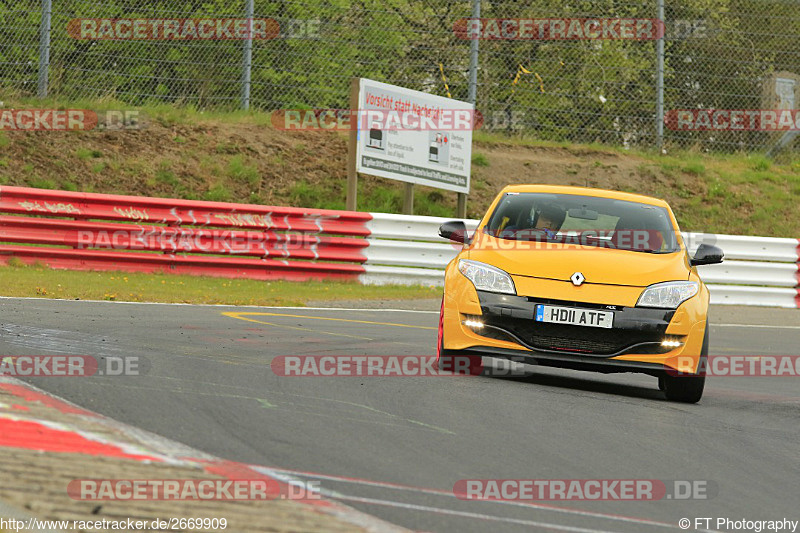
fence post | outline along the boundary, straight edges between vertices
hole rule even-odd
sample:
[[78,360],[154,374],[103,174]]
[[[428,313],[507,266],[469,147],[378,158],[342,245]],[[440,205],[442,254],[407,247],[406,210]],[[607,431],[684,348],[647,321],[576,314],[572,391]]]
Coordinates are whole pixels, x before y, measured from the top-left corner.
[[42,14],[40,28],[39,59],[38,82],[38,90],[37,94],[39,98],[46,98],[48,91],[48,76],[50,49],[51,15],[52,5],[50,0],[42,0]]
[[[477,83],[479,52],[479,35],[468,34],[471,40],[470,45],[470,57],[469,78],[468,101],[477,109]],[[457,217],[462,218],[466,218],[467,194],[463,193],[458,193],[457,208]],[[472,8],[471,19],[480,19],[481,14],[481,0],[472,0]],[[473,113],[473,123],[475,116]]]
[[656,145],[660,152],[662,148],[664,139],[664,68],[665,52],[664,43],[666,31],[666,24],[664,18],[664,0],[657,0],[657,18],[659,22],[661,34],[656,43],[657,63],[656,96]]
[[247,37],[243,43],[242,76],[241,99],[241,108],[245,110],[249,109],[250,100],[251,78],[252,54],[252,28],[254,12],[254,0],[245,0],[245,16],[248,21],[248,32]]
[[[471,40],[470,45],[469,87],[468,92],[468,101],[474,105],[476,104],[477,94],[477,77],[479,53],[479,35],[468,34]],[[472,10],[471,19],[480,19],[481,7],[481,0],[472,0]]]

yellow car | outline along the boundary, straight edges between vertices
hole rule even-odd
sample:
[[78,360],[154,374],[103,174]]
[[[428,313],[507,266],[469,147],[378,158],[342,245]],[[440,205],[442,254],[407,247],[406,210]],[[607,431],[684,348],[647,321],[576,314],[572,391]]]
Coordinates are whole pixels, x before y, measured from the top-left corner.
[[605,372],[642,372],[659,378],[659,386],[669,400],[693,403],[701,399],[705,379],[704,368],[709,346],[707,316],[710,294],[697,273],[696,265],[722,263],[723,251],[705,243],[690,257],[669,204],[656,198],[607,190],[563,186],[517,185],[503,188],[470,238],[462,221],[447,222],[440,227],[440,235],[464,246],[446,269],[437,351],[440,368],[450,370],[467,367],[472,374],[482,372],[482,356],[505,358],[520,362],[571,369]]

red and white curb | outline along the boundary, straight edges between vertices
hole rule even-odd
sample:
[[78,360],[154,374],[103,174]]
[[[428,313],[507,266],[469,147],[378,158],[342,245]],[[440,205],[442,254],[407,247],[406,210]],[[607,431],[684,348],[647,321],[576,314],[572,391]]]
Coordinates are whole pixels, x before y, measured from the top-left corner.
[[[20,404],[0,404],[0,447],[9,447],[46,452],[72,453],[134,460],[146,463],[161,463],[167,465],[197,467],[209,474],[233,480],[252,479],[262,479],[279,488],[282,494],[287,492],[290,481],[267,475],[265,467],[224,460],[176,442],[89,411],[28,384],[12,378],[0,377],[0,391],[30,403],[36,403],[64,414],[75,415],[80,419],[86,419],[124,437],[134,443],[111,438],[80,428],[79,424],[58,422],[36,418],[30,414],[30,408]],[[331,500],[306,498],[296,503],[311,506],[310,510],[330,515],[371,532],[380,533],[407,532],[407,530]],[[0,512],[5,508],[0,501]]]

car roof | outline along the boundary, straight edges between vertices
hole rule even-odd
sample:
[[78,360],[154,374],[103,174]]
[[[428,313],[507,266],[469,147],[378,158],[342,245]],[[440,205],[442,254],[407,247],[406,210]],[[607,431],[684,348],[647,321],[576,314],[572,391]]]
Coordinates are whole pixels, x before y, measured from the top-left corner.
[[520,184],[518,185],[510,185],[504,188],[500,193],[543,193],[580,195],[623,200],[664,207],[668,207],[668,203],[663,200],[648,196],[618,191],[604,189],[583,187],[569,186],[534,184]]

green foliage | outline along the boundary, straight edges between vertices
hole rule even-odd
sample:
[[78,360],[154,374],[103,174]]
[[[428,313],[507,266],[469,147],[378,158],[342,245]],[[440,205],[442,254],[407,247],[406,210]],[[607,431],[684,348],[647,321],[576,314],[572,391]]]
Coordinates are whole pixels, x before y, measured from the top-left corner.
[[254,165],[250,165],[244,162],[242,155],[235,155],[230,160],[228,164],[228,175],[235,180],[243,181],[254,187],[258,185],[261,179],[257,167]]
[[753,156],[753,162],[752,169],[758,171],[764,171],[769,170],[772,165],[772,162],[764,156]]
[[28,184],[30,187],[42,189],[57,189],[59,185],[52,180],[44,179],[35,176],[28,179]]
[[[413,2],[406,0],[310,0],[303,2],[255,1],[255,17],[273,18],[285,32],[279,38],[252,41],[251,107],[265,109],[347,107],[351,77],[366,77],[440,95],[447,95],[440,65],[453,98],[467,100],[469,41],[453,34],[454,22],[470,16],[469,1]],[[654,133],[656,43],[632,39],[591,41],[482,40],[477,103],[488,124],[515,122],[530,137],[563,142],[625,144],[651,144]],[[50,95],[67,98],[99,97],[129,105],[176,103],[196,110],[239,108],[241,95],[242,42],[235,39],[210,42],[82,40],[66,36],[67,22],[79,14],[91,12],[93,17],[164,18],[180,12],[182,18],[243,17],[243,1],[215,0],[196,2],[110,0],[98,4],[83,0],[64,0],[53,6]],[[677,0],[666,3],[666,21],[701,21],[703,35],[665,39],[665,109],[760,109],[764,81],[776,71],[800,72],[795,40],[800,31],[795,2],[772,0]],[[40,7],[34,0],[0,3],[0,62],[3,66],[3,88],[31,96],[35,90]],[[483,3],[483,18],[585,18],[589,12],[609,17],[655,18],[655,2],[623,3],[613,0],[566,2],[559,0],[499,0]],[[667,129],[667,137],[684,144],[707,143],[727,149],[769,142],[769,136],[761,132],[720,132],[711,139],[707,132],[681,132],[679,139]],[[287,35],[293,21],[311,21],[310,35]],[[179,111],[159,114],[158,121],[167,126],[178,123]],[[227,153],[236,153],[237,147],[220,147]],[[174,141],[181,144],[185,138],[176,134]]]
[[204,200],[221,202],[225,202],[230,201],[232,197],[230,192],[221,184],[216,184],[209,189],[203,196]]
[[474,153],[472,156],[472,163],[474,166],[485,167],[489,166],[489,161],[485,154],[479,153]]
[[88,160],[92,158],[98,158],[103,156],[102,152],[98,150],[90,150],[86,148],[80,147],[76,149],[75,154],[80,160]]
[[322,184],[312,184],[304,180],[297,183],[290,188],[288,196],[289,200],[289,205],[300,207],[309,207],[325,209],[332,209],[341,210],[345,208],[345,202],[343,196],[339,191],[335,193],[331,191]]
[[169,162],[162,162],[159,166],[155,173],[155,179],[157,183],[168,185],[172,187],[177,187],[180,183],[176,177],[174,173],[169,167]]
[[702,163],[698,162],[693,162],[688,164],[683,167],[683,171],[689,174],[697,176],[703,176],[706,172],[706,168]]

